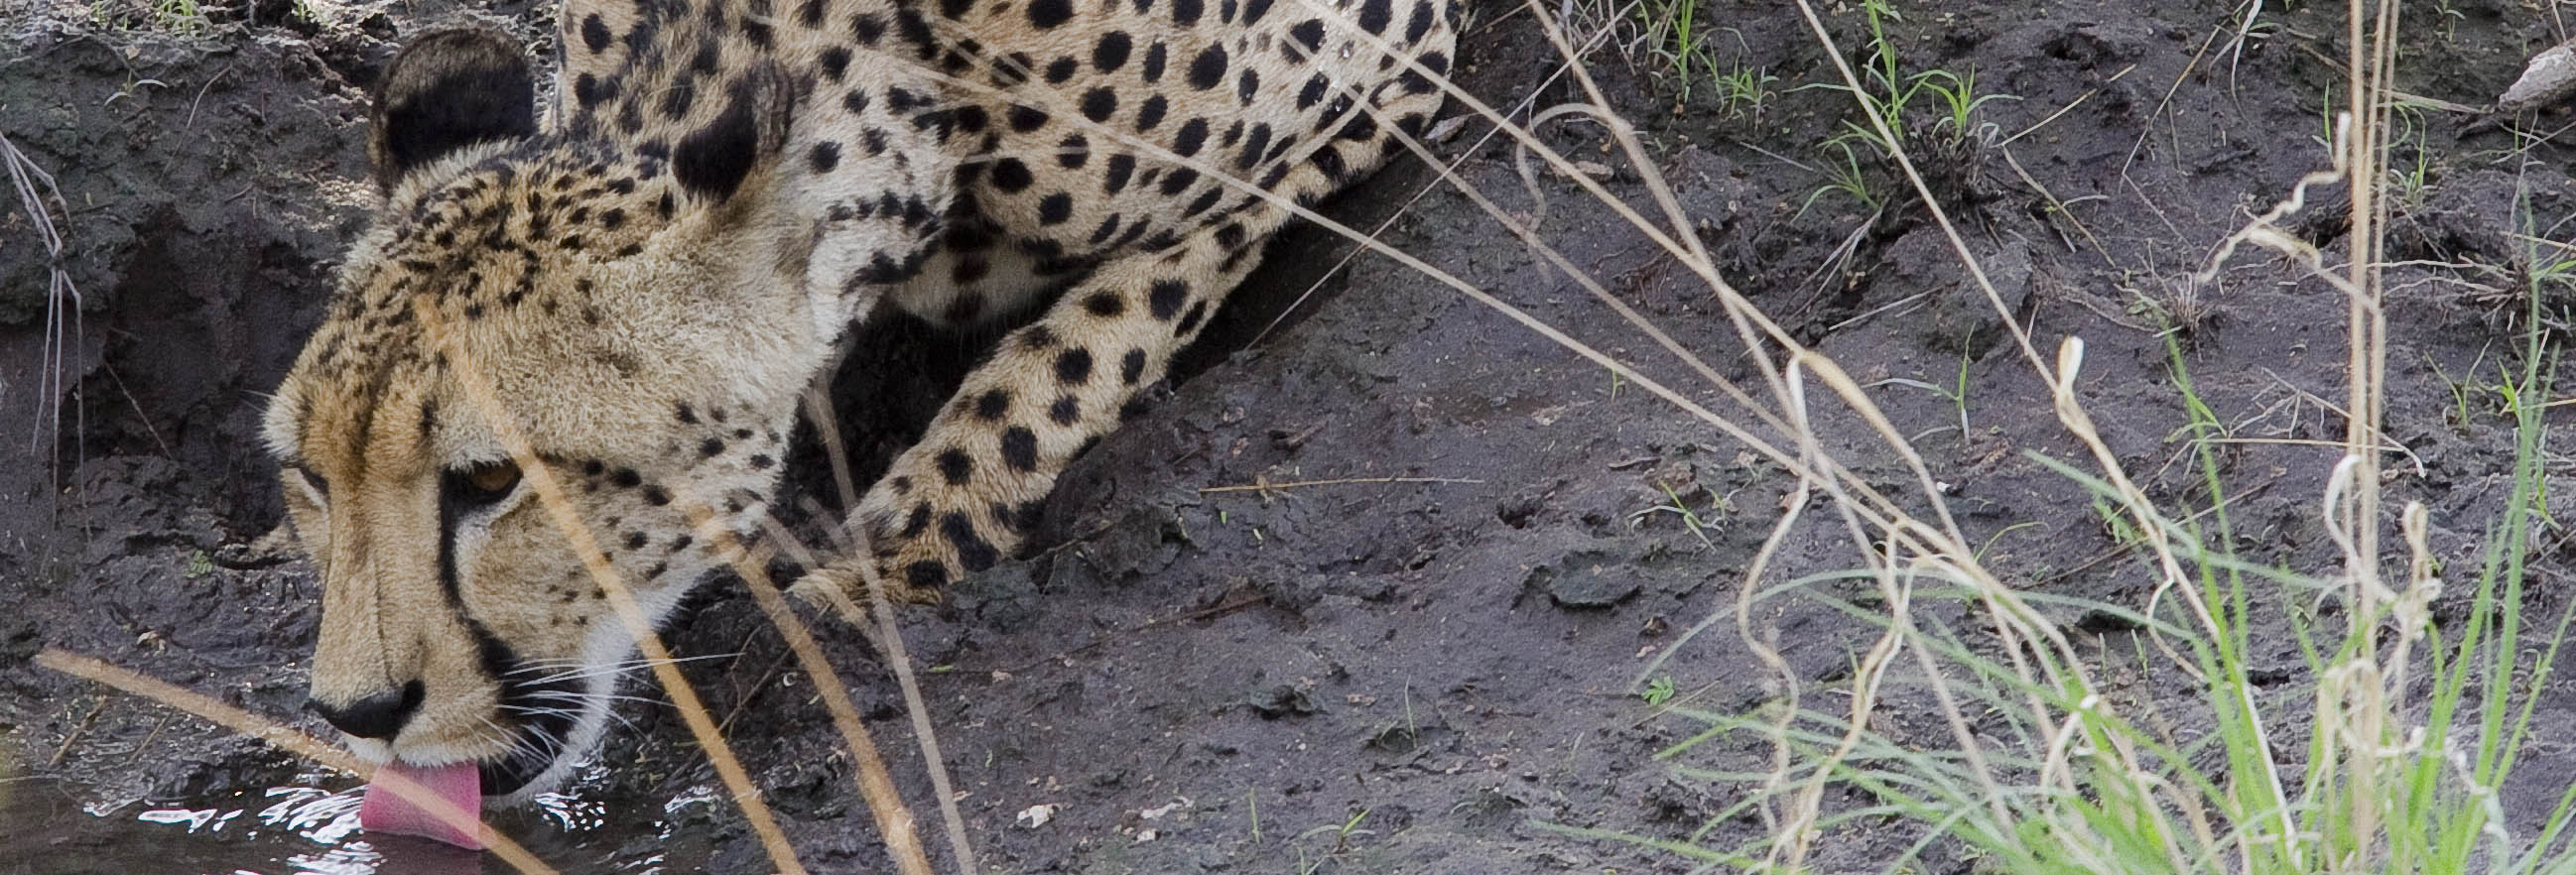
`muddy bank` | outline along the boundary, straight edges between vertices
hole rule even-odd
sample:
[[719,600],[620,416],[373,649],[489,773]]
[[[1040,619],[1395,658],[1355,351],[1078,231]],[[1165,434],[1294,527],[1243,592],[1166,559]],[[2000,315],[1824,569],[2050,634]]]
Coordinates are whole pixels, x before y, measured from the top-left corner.
[[[1688,866],[1547,828],[1550,823],[1683,838],[1738,800],[1673,776],[1650,755],[1698,728],[1643,703],[1629,685],[1648,655],[1723,604],[1793,484],[1714,430],[1487,308],[1374,255],[1334,269],[1353,244],[1309,228],[1282,240],[1174,385],[1062,481],[1035,550],[904,619],[946,755],[988,867],[998,871],[1509,872]],[[46,846],[79,851],[137,839],[208,851],[184,865],[283,870],[310,847],[136,822],[147,809],[260,809],[267,787],[345,786],[243,739],[24,665],[38,643],[96,654],[270,715],[298,716],[316,584],[302,563],[245,568],[230,549],[278,521],[273,473],[254,438],[257,406],[317,316],[329,271],[365,207],[357,126],[364,87],[401,39],[455,9],[357,3],[300,23],[242,11],[190,35],[42,9],[0,27],[0,130],[59,182],[82,302],[62,431],[0,433],[0,764],[43,779]],[[2227,5],[1997,2],[1910,7],[1892,32],[1907,69],[1974,70],[1991,133],[1944,163],[1935,192],[2031,334],[2088,341],[2083,389],[2123,465],[2178,507],[2206,503],[2201,473],[2174,434],[2189,421],[2171,363],[2236,435],[2221,472],[2248,556],[2312,566],[2328,553],[2315,506],[2340,420],[2341,301],[2275,260],[2244,257],[2197,284],[2214,244],[2322,161],[2320,106],[2339,88],[2340,20],[2302,7],[2219,64],[2203,52]],[[1867,385],[1945,485],[1964,530],[2033,590],[2138,607],[2152,580],[2067,482],[2029,457],[2083,455],[2046,414],[2045,392],[1893,169],[1867,160],[1842,189],[1827,170],[1852,109],[1827,60],[1793,10],[1723,1],[1702,8],[1715,47],[1691,76],[1751,69],[1776,80],[1751,106],[1640,51],[1597,55],[1595,69],[1731,281]],[[2406,144],[2391,268],[2391,498],[2426,502],[2442,559],[2473,568],[2507,491],[2514,432],[2482,384],[2522,343],[2504,313],[2532,262],[2516,233],[2561,240],[2576,206],[2565,147],[2428,111]],[[730,582],[713,584],[672,634],[696,682],[818,872],[885,868],[834,735],[757,612]],[[578,797],[632,831],[526,816],[511,829],[600,872],[658,855],[674,871],[766,871],[735,813],[705,797],[715,780],[666,706],[639,703]],[[1335,215],[1441,268],[1713,405],[1722,399],[1422,166],[1406,164],[1329,205]],[[1564,178],[1522,179],[1507,143],[1470,120],[1432,148],[1609,289],[1739,382],[1755,375],[1707,289]],[[970,339],[894,321],[873,327],[834,395],[863,477],[905,445],[977,352]],[[2400,53],[2408,92],[2483,103],[2556,33],[2502,0],[2467,3]],[[1490,103],[1547,107],[1578,97],[1523,9],[1482,3],[1471,18],[1461,84]],[[0,204],[0,424],[27,422],[57,399],[37,393],[45,264]],[[1776,694],[1744,645],[1725,632],[1699,637],[1662,670],[1691,707],[1741,713]],[[1806,686],[1831,688],[1848,669],[1860,629],[1823,606],[1783,599],[1758,617]],[[820,621],[910,799],[929,794],[894,684],[856,634]],[[1855,566],[1841,529],[1821,522],[1792,533],[1775,580]],[[1911,479],[1859,426],[1823,409],[1834,451],[1892,490]],[[1541,133],[1600,166],[1613,193],[1651,207],[1593,127],[1561,121]],[[807,450],[788,507],[837,506],[819,450]],[[2285,626],[2257,636],[2284,673],[2305,663]],[[2066,630],[2118,649],[2128,631],[2069,612]],[[2329,205],[2297,227],[2329,248],[2347,231]],[[2123,689],[2181,699],[2181,679],[2131,671]],[[2565,772],[2564,751],[2535,748],[2528,777]],[[1865,38],[1857,12],[1831,17],[1847,54]],[[548,11],[515,4],[497,12],[540,34]],[[1898,849],[1914,837],[1893,829],[1847,846]],[[2508,785],[2508,799],[2554,799],[2559,787]],[[2527,608],[2553,616],[2566,597],[2548,588]],[[2537,558],[2547,579],[2567,558],[2554,541]],[[2552,680],[2542,721],[2570,701]]]

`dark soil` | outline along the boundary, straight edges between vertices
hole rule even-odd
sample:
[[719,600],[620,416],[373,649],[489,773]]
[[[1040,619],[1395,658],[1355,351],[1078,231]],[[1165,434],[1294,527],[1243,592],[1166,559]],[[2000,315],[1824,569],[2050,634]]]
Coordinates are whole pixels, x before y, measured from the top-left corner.
[[[1399,872],[1688,871],[1690,863],[1551,829],[1552,823],[1681,839],[1741,794],[1677,777],[1651,756],[1700,726],[1656,711],[1631,686],[1647,658],[1732,599],[1791,482],[1713,429],[1411,269],[1312,227],[1283,238],[1172,387],[1062,481],[1036,550],[905,616],[906,636],[985,868],[1011,872]],[[234,561],[280,514],[273,469],[254,436],[260,404],[318,317],[332,266],[363,215],[362,90],[404,37],[462,11],[444,1],[207,5],[207,23],[180,29],[150,6],[48,0],[0,14],[0,132],[60,183],[67,270],[82,292],[60,396],[43,390],[47,259],[21,206],[0,203],[0,852],[0,873],[365,870],[376,860],[308,820],[254,824],[271,788],[349,784],[196,720],[28,665],[40,645],[93,654],[287,720],[299,717],[317,593],[309,568]],[[2260,561],[2326,568],[2320,496],[2342,427],[2343,300],[2268,255],[2239,256],[2205,289],[2193,283],[2218,242],[2324,162],[2322,106],[2342,103],[2340,6],[2297,3],[2234,53],[2232,2],[1905,3],[1892,34],[1908,69],[1973,70],[1996,145],[1923,138],[1935,191],[2046,355],[2067,335],[2088,343],[2082,390],[2120,461],[2170,507],[2207,506],[2171,367],[2177,348],[2202,398],[2239,437],[2222,459],[2238,548]],[[1988,563],[2045,592],[2142,607],[2155,577],[2104,530],[2083,492],[2030,457],[2084,460],[1997,319],[1892,166],[1862,162],[1882,212],[1819,186],[1851,106],[1830,65],[1792,6],[1708,0],[1699,14],[1716,62],[1778,77],[1758,112],[1724,102],[1698,66],[1688,87],[1622,30],[1591,64],[1614,108],[1633,120],[1729,281],[1856,376],[1918,446]],[[2565,117],[2495,121],[2434,110],[2397,154],[2425,178],[2398,206],[2389,267],[2390,501],[2424,501],[2444,563],[2474,569],[2509,486],[2515,431],[2485,385],[2520,363],[2528,233],[2565,240],[2576,203],[2570,148],[2544,139]],[[689,671],[816,872],[888,870],[836,735],[738,582],[719,581],[672,633]],[[506,824],[567,871],[770,871],[668,706],[632,705],[595,772],[557,814],[514,814]],[[1328,206],[1329,214],[1427,260],[1714,406],[1724,401],[1416,161],[1403,163]],[[1509,142],[1474,120],[1433,148],[1582,268],[1737,381],[1755,374],[1708,289],[1564,178],[1521,179]],[[892,321],[875,326],[839,382],[840,427],[864,476],[905,445],[976,354],[975,342]],[[2455,0],[2456,17],[2407,27],[2402,91],[2483,105],[2561,33],[2512,0]],[[1460,84],[1491,104],[1543,108],[1582,98],[1524,8],[1474,4]],[[1739,714],[1776,695],[1767,673],[1723,627],[1686,646],[1664,669],[1694,708]],[[895,683],[857,633],[818,619],[911,800],[930,795]],[[1811,690],[1841,681],[1869,631],[1820,606],[1782,599],[1758,618]],[[1787,544],[1772,581],[1859,565],[1840,525],[1817,513]],[[2531,750],[2503,810],[2537,818],[2564,788],[2576,750]],[[1829,450],[1892,491],[1911,476],[1858,426],[1827,411]],[[1653,210],[1596,125],[1558,120],[1541,134],[1609,170],[1611,191]],[[1876,869],[1918,835],[1896,822],[1840,836],[1826,869]],[[385,871],[471,871],[473,863],[392,842]],[[469,10],[506,17],[544,47],[552,6],[512,2]],[[2121,652],[2131,631],[2070,611],[2066,633]],[[2336,251],[2349,223],[2327,203],[2297,228]],[[837,507],[819,450],[807,451],[799,497]],[[2285,626],[2256,637],[2285,677],[2305,664]],[[2185,699],[2183,680],[2132,666],[2112,682]],[[1857,59],[1867,32],[1856,9],[1826,12],[1837,42]],[[171,811],[246,812],[231,828],[138,821]],[[2541,582],[2564,580],[2568,552],[2546,538],[2532,557]],[[2576,713],[2563,679],[2542,690],[2544,727]],[[2554,618],[2568,597],[2543,584],[2527,609]],[[1333,480],[1363,482],[1210,493],[1208,487]],[[1923,610],[1954,628],[1981,628],[1948,604]]]

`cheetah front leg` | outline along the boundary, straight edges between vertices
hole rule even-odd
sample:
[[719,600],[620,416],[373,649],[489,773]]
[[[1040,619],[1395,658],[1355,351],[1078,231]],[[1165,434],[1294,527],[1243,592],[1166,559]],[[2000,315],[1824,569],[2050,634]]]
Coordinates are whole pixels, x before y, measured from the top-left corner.
[[[849,521],[852,531],[866,532],[872,556],[838,558],[797,583],[799,591],[834,585],[857,599],[867,594],[857,562],[872,562],[893,599],[935,603],[941,587],[1016,552],[1061,471],[1090,443],[1115,428],[1122,408],[1135,392],[1161,378],[1172,357],[1198,334],[1209,314],[1257,262],[1263,235],[1246,233],[1248,216],[1239,216],[1223,230],[1203,230],[1170,249],[1111,260],[1072,288],[1037,322],[1005,336],[989,361],[973,371],[916,444],[871,488]],[[1266,234],[1278,221],[1259,222]]]

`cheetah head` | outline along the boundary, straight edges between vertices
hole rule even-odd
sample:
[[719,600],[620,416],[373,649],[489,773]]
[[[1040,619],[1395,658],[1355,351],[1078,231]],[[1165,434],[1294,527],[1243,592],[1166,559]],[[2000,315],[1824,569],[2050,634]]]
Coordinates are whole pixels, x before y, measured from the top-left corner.
[[755,69],[734,79],[731,107],[662,156],[538,127],[529,65],[513,40],[480,30],[456,30],[417,40],[388,67],[371,113],[370,162],[385,201],[342,268],[332,306],[267,409],[263,433],[277,459],[294,531],[323,581],[322,618],[311,674],[311,704],[366,757],[424,767],[477,763],[486,795],[522,799],[559,781],[601,738],[615,681],[635,650],[629,633],[509,448],[520,435],[647,616],[659,623],[698,579],[735,558],[774,491],[797,400],[853,313],[851,304],[807,291],[816,231],[777,206],[796,186],[782,160],[788,87]]

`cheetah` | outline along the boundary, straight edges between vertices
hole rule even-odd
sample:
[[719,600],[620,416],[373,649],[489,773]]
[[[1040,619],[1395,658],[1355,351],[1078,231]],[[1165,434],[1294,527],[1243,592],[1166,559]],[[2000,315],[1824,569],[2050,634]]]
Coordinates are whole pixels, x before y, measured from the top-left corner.
[[551,98],[541,97],[525,47],[473,25],[428,33],[398,52],[374,89],[366,150],[381,205],[347,257],[325,316],[265,412],[264,437],[278,461],[293,534],[324,582],[309,705],[369,759],[472,772],[484,797],[518,801],[556,784],[601,743],[616,676],[635,648],[473,394],[485,385],[649,616],[660,623],[694,584],[739,556],[777,492],[801,397],[843,354],[856,326],[897,311],[957,329],[1042,307],[1005,335],[845,521],[873,551],[835,559],[799,587],[854,587],[871,565],[899,597],[920,602],[1017,550],[1061,470],[1115,424],[1132,395],[1159,380],[1299,204],[1346,186],[1381,163],[1437,109],[1457,37],[1449,0],[571,0],[560,16],[561,65]]

